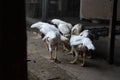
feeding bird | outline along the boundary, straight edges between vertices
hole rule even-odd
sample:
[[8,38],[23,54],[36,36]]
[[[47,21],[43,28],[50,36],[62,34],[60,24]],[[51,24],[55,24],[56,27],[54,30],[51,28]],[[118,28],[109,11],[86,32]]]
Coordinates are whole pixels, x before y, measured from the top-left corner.
[[78,24],[74,26],[72,31],[71,32],[70,43],[71,49],[70,53],[72,53],[73,55],[73,52],[75,57],[74,60],[69,63],[76,63],[76,60],[77,62],[79,55],[79,51],[82,55],[83,59],[82,58],[83,61],[81,65],[82,66],[86,65],[85,64],[85,60],[86,56],[87,55],[89,51],[94,50],[95,50],[95,46],[94,46],[90,36],[91,36],[91,34],[89,30],[85,30],[82,25]]
[[[60,19],[53,19],[49,22],[56,25],[57,25],[58,30],[62,33],[62,35],[68,38],[70,38],[71,34],[71,30],[73,26],[72,25],[72,24],[67,22]],[[65,44],[64,42],[63,46],[65,50],[69,51],[68,47],[66,47],[70,45],[69,44]]]
[[[48,47],[48,51],[52,54],[50,54],[50,59],[55,60],[55,62],[58,61],[57,57],[58,45],[59,45],[61,41],[60,42],[61,38],[60,40],[60,34],[56,31],[49,31],[44,37],[42,40],[46,42]],[[55,55],[55,57],[53,57],[53,56],[53,51]]]
[[95,50],[95,46],[93,45],[92,40],[86,37],[79,36],[77,37],[76,35],[77,38],[74,37],[76,36],[71,36],[70,41],[71,48],[74,53],[75,53],[75,57],[73,61],[69,62],[73,64],[74,62],[75,64],[78,59],[79,55],[78,51],[82,52],[79,54],[82,54],[83,58],[83,61],[81,65],[82,66],[86,65],[85,64],[85,59],[88,52],[88,51],[93,50]]

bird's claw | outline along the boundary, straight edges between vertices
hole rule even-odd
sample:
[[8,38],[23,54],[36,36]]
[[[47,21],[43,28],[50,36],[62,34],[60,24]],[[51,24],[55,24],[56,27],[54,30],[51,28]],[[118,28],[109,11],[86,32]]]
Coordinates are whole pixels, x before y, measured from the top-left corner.
[[84,67],[86,65],[83,63],[82,62],[81,67]]
[[54,62],[56,63],[60,63],[62,62],[57,59],[54,59]]
[[70,61],[71,64],[76,64],[76,61]]

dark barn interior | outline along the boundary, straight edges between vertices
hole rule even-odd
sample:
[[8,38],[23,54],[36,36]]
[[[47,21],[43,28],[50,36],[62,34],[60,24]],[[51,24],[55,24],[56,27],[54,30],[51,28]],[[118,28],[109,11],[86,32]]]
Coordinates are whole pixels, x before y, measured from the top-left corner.
[[[95,32],[101,37],[107,36],[105,37],[107,41],[103,44],[107,44],[104,47],[108,48],[109,42],[111,39],[109,41],[108,36],[109,35],[111,34],[115,36],[111,36],[114,38],[114,37],[118,38],[114,40],[115,44],[119,43],[118,39],[120,31],[119,24],[119,11],[120,13],[119,5],[120,1],[118,1],[117,10],[116,17],[117,15],[117,23],[116,21],[117,26],[113,28],[113,29],[117,30],[115,32],[111,31],[108,33],[109,32],[109,28],[112,24],[110,22],[111,18],[115,16],[111,16],[112,14],[112,5],[110,1],[106,0],[104,4],[103,3],[104,0],[98,1],[91,0],[93,1],[85,0],[70,0],[72,1],[66,0],[44,0],[42,3],[42,0],[34,0],[28,1],[26,0],[26,15],[27,25],[28,27],[33,23],[40,20],[46,21],[50,19],[57,18],[59,18],[69,22],[73,24],[73,25],[79,23],[83,23],[87,27],[91,29]],[[99,51],[99,48],[98,51],[96,55],[101,58],[106,59],[108,58],[109,50],[102,50],[105,52]],[[119,48],[116,44],[115,52],[114,61],[119,64],[119,53],[118,48]],[[100,45],[98,43],[97,41],[96,45]],[[101,46],[101,50],[103,47],[104,46]],[[112,49],[113,51],[113,48],[109,49],[111,50]],[[115,33],[117,35],[114,35]],[[96,9],[97,8],[99,9]]]
[[[44,3],[44,0],[42,3],[42,0],[26,0],[26,15],[29,17],[37,18],[41,18],[42,14],[42,9],[44,8],[45,9],[46,8],[47,15],[46,13],[47,18],[54,17],[79,17],[80,2],[80,0],[70,0],[72,1],[66,0],[46,0],[46,2]],[[47,4],[45,6],[47,7],[43,7],[43,5],[42,4]]]
[[[120,78],[120,57],[120,44],[120,33],[119,14],[120,10],[119,5],[120,2],[117,0],[110,0],[108,3],[108,0],[53,0],[22,0],[16,1],[18,0],[7,1],[7,3],[6,4],[6,0],[1,0],[0,3],[1,14],[0,17],[0,47],[1,51],[0,62],[0,80],[100,80],[119,80]],[[65,54],[63,54],[59,55],[60,58],[62,62],[60,64],[52,62],[48,60],[48,52],[44,47],[41,39],[35,39],[37,31],[33,29],[30,29],[31,24],[32,24],[39,21],[46,21],[54,18],[58,18],[71,23],[73,25],[79,23],[81,23],[85,25],[87,29],[93,30],[94,34],[96,32],[99,37],[99,39],[95,41],[96,51],[95,49],[95,54],[93,59],[88,59],[87,61],[88,65],[85,67],[80,67],[79,61],[78,64],[73,65],[68,63],[70,59],[74,58]],[[68,53],[64,51],[63,51],[59,51],[59,53]],[[108,9],[104,12],[100,11],[103,9]],[[98,5],[96,4],[100,3],[103,5]],[[93,6],[88,6],[91,5]]]

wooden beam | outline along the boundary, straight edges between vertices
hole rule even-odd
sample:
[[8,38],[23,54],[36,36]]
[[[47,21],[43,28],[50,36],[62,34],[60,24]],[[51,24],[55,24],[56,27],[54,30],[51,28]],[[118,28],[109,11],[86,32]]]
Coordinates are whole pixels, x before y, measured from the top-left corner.
[[1,12],[0,19],[0,80],[27,80],[27,49],[27,43],[26,45],[27,40],[26,31],[26,27],[25,22],[26,24],[25,17],[25,0],[0,0],[0,8]]
[[48,0],[42,0],[42,21],[46,21],[47,15],[47,10]]
[[113,64],[114,62],[114,50],[115,44],[114,46],[115,42],[115,30],[116,24],[117,10],[117,0],[111,0],[111,8],[112,6],[111,11],[110,21],[109,32],[109,36],[108,40],[109,38],[108,43],[108,62],[109,64]]

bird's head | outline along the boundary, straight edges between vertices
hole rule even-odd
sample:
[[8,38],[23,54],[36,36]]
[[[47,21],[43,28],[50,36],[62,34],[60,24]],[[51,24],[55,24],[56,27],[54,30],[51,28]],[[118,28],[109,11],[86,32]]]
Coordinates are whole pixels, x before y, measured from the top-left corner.
[[57,29],[58,28],[57,24],[53,22],[55,21],[51,20],[50,18],[47,22],[50,24],[54,25]]

